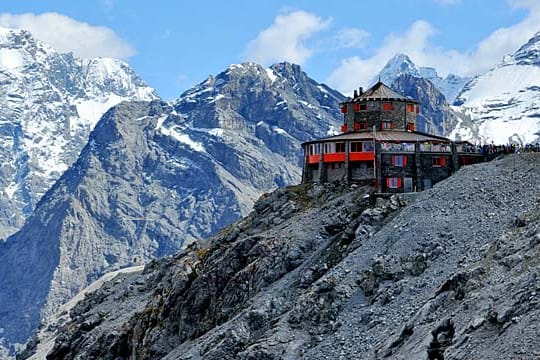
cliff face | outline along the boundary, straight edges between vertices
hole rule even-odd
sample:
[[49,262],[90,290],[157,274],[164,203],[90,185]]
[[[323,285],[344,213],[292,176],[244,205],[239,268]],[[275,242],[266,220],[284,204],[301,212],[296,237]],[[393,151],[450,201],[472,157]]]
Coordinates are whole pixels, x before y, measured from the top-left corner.
[[152,262],[143,272],[121,275],[87,296],[64,317],[43,330],[26,354],[49,352],[48,359],[124,358],[141,359],[290,359],[359,358],[420,359],[444,353],[444,359],[468,359],[474,354],[486,359],[533,358],[539,354],[537,323],[540,315],[538,302],[540,261],[540,183],[538,154],[525,154],[463,168],[454,176],[438,184],[434,188],[407,198],[374,199],[368,195],[369,189],[334,185],[318,186],[306,185],[279,190],[260,199],[249,216],[226,228],[208,241],[195,243],[175,256]]

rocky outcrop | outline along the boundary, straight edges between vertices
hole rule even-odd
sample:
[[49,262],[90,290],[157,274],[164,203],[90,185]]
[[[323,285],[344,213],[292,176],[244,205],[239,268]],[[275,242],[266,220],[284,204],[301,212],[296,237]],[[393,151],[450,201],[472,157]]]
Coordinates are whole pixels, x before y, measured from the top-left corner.
[[487,359],[534,358],[538,353],[536,323],[540,314],[538,303],[539,199],[538,154],[525,154],[463,168],[455,175],[427,191],[404,198],[372,199],[366,189],[331,184],[324,187],[305,185],[280,190],[260,199],[249,216],[226,228],[206,242],[197,242],[173,257],[152,262],[141,275],[134,274],[106,285],[80,302],[70,313],[71,320],[49,328],[56,338],[47,359],[119,358],[210,359],[227,358],[250,359],[277,359],[307,358],[469,359],[472,353]]

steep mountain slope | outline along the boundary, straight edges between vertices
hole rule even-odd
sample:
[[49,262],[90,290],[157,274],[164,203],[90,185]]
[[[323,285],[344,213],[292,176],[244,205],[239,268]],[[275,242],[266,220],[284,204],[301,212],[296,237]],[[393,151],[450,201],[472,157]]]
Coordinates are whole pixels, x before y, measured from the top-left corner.
[[25,218],[29,216],[40,198],[75,160],[86,143],[90,132],[103,114],[112,106],[124,100],[149,100],[158,98],[155,92],[140,79],[127,64],[115,59],[79,59],[70,54],[60,53],[35,39],[31,34],[25,31],[0,28],[0,232],[0,239],[4,239],[22,226]]
[[333,185],[320,186],[304,185],[277,191],[260,199],[249,216],[222,231],[206,242],[198,242],[173,257],[151,262],[141,274],[125,274],[88,295],[61,321],[48,327],[48,336],[56,334],[56,339],[47,359],[125,358],[150,359],[327,359],[348,358],[377,359],[424,359],[429,358],[468,359],[474,354],[486,359],[534,359],[539,353],[537,323],[540,316],[539,304],[540,198],[537,190],[540,186],[540,155],[524,154],[463,168],[454,176],[438,184],[432,189],[409,197],[407,207],[395,196],[387,200],[366,196],[368,189]]
[[512,143],[528,143],[540,141],[540,106],[538,102],[540,95],[540,31],[512,55],[505,58],[503,62],[484,74],[478,76],[469,82],[457,98],[455,102],[461,112],[465,113],[469,118],[460,123],[453,132],[453,136],[476,139],[486,142],[494,141],[499,144]]
[[0,288],[10,290],[0,293],[0,321],[6,346],[24,342],[37,326],[41,316],[47,316],[89,283],[105,272],[172,253],[186,244],[210,235],[248,212],[254,201],[262,192],[300,180],[299,155],[301,141],[323,135],[336,128],[341,116],[337,111],[342,95],[312,81],[296,66],[284,63],[267,69],[255,64],[235,65],[215,77],[211,77],[171,105],[159,102],[122,103],[108,111],[98,124],[77,161],[42,199],[22,229],[8,239],[0,248]]
[[391,84],[399,77],[403,75],[407,75],[418,78],[422,78],[431,82],[444,96],[448,103],[453,103],[456,97],[461,91],[465,85],[472,78],[468,77],[462,77],[454,74],[450,74],[443,78],[438,75],[436,69],[429,67],[418,67],[406,54],[397,54],[392,58],[391,58],[376,77],[371,81],[374,83],[380,79],[387,84]]

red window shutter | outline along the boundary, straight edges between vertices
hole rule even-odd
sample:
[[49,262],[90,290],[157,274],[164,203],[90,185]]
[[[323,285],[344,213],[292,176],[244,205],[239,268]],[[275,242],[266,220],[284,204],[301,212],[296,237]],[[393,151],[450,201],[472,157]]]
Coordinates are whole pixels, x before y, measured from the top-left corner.
[[441,157],[441,158],[440,162],[442,167],[446,166],[445,165],[445,162],[446,158],[445,157]]
[[400,188],[402,187],[402,180],[403,179],[399,178],[397,180],[397,187]]
[[344,104],[341,108],[341,112],[344,114],[348,113],[347,112],[347,106],[345,105]]
[[391,158],[392,166],[395,166],[396,160],[396,156],[394,155],[393,154]]
[[407,156],[404,155],[403,158],[403,166],[407,166]]
[[360,128],[360,123],[355,123],[354,126],[354,130],[359,130]]
[[383,109],[383,111],[389,111],[393,110],[393,106],[392,103],[383,103],[382,107]]
[[390,179],[391,180],[390,178],[386,178],[386,187],[389,188],[390,188],[390,181],[391,183]]
[[359,103],[355,103],[354,106],[354,110],[355,112],[359,112],[360,110],[360,105]]
[[343,133],[347,132],[348,128],[348,127],[346,124],[341,126],[341,130]]
[[420,112],[420,108],[418,105],[416,108],[416,113],[419,114]]

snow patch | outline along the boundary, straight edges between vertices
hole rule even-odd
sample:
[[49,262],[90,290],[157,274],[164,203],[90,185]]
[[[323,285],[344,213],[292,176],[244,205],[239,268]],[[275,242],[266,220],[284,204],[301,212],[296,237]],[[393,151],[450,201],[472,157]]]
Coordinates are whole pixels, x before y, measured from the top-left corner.
[[22,54],[18,49],[0,48],[0,70],[16,70],[26,64],[25,58]]
[[273,83],[277,80],[277,76],[275,72],[270,68],[266,68],[265,70],[268,76],[271,81],[271,83]]

